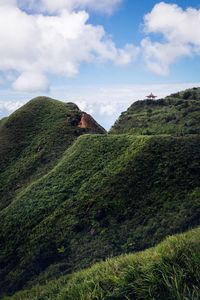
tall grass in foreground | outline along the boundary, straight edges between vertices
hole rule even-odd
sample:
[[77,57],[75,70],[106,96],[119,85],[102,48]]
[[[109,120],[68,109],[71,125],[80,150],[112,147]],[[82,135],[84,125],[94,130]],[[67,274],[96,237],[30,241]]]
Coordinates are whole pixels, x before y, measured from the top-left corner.
[[96,264],[90,268],[74,274],[67,278],[62,277],[60,279],[48,282],[45,286],[36,286],[30,290],[21,292],[10,298],[4,299],[21,300],[44,300],[48,299],[61,300],[93,300],[97,299],[108,300],[125,300],[144,299],[148,300],[152,299],[159,300],[196,300],[200,299],[200,227],[185,234],[170,237],[157,246],[148,250],[134,254],[126,255],[115,258],[109,259],[105,262]]

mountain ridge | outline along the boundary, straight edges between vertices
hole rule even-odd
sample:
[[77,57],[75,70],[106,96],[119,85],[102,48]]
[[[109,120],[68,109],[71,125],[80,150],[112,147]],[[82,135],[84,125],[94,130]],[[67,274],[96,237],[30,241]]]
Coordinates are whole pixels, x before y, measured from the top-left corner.
[[[9,291],[21,289],[28,279],[35,280],[44,270],[49,277],[60,272],[69,273],[88,266],[93,262],[104,259],[108,256],[133,251],[138,251],[154,245],[167,235],[186,230],[199,224],[200,215],[198,203],[200,188],[199,177],[200,139],[191,137],[138,137],[127,135],[86,135],[78,138],[77,142],[68,149],[63,158],[55,168],[42,178],[35,182],[22,193],[4,210],[0,214],[0,248],[5,247],[10,251],[0,259],[0,265],[4,265],[0,274],[1,288],[9,287]],[[63,253],[59,253],[58,249],[63,249]]]
[[200,134],[200,88],[194,88],[185,91],[170,95],[163,99],[151,100],[140,100],[135,102],[124,112],[120,116],[111,129],[109,133],[128,133],[136,135],[141,134],[147,135],[170,134],[175,135],[196,134]]
[[[63,275],[67,276],[102,260],[125,253],[137,252],[156,245],[167,236],[189,230],[200,225],[200,147],[199,122],[199,89],[195,88],[190,91],[186,91],[155,101],[144,100],[133,104],[127,114],[123,115],[108,134],[91,116],[81,110],[73,103],[66,104],[55,100],[40,97],[33,100],[2,122],[0,126],[0,141],[1,161],[0,190],[2,197],[0,203],[0,294],[13,294],[14,292]],[[167,122],[166,118],[175,113],[180,118],[177,124],[172,117]],[[182,125],[190,121],[187,127]],[[150,118],[148,110],[151,106]],[[94,127],[90,128],[91,121]]]
[[[37,179],[53,167],[60,158],[64,152],[73,142],[79,135],[90,133],[105,133],[105,130],[95,121],[91,122],[90,128],[79,128],[78,125],[81,119],[82,113],[76,104],[70,103],[66,103],[45,97],[37,97],[32,100],[5,119],[0,128],[0,167],[1,171],[0,176],[0,209],[7,206],[11,200],[11,198],[23,188],[25,183],[29,184],[34,178]],[[7,190],[5,193],[5,186],[7,186]]]

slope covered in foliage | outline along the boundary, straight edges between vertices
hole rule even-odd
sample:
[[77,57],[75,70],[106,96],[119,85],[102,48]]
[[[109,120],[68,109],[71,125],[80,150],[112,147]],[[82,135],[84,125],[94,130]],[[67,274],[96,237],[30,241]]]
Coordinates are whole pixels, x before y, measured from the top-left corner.
[[133,251],[137,251],[151,246],[162,240],[166,235],[186,230],[200,224],[200,136],[181,137],[159,136],[103,135],[86,135],[80,137],[65,153],[60,161],[53,170],[31,185],[16,197],[14,201],[5,209],[0,212],[0,289],[2,293],[18,291],[28,283],[33,284],[61,274],[66,274],[81,269],[107,257]]
[[174,94],[165,98],[166,99],[137,101],[130,106],[126,112],[122,113],[120,117],[111,129],[111,133],[128,133],[136,135],[139,134],[151,135],[162,134],[182,135],[187,134],[200,134],[200,88],[195,88]]
[[53,300],[127,300],[147,300],[151,299],[160,300],[175,300],[180,299],[184,300],[189,299],[193,300],[199,299],[200,293],[200,227],[185,234],[170,237],[154,248],[139,253],[122,256],[116,258],[110,259],[103,263],[97,264],[88,269],[82,271],[67,277],[62,277],[53,281],[49,281],[46,285],[42,286],[37,285],[30,290],[21,292],[10,298],[6,298],[3,300],[42,300],[46,299]]
[[86,129],[78,128],[82,113],[77,106],[71,103],[65,103],[44,97],[38,97],[29,102],[10,116],[2,121],[0,125],[0,209],[7,206],[15,194],[19,192],[34,179],[38,178],[43,175],[56,164],[68,146],[80,135],[86,133],[104,133],[105,131],[99,126],[95,124],[94,128]]

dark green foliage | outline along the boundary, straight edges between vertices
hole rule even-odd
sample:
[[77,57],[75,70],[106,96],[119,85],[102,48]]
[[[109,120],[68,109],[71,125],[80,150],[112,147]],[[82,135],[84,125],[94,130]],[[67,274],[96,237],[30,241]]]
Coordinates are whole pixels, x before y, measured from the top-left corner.
[[3,120],[0,127],[0,209],[6,207],[12,199],[14,195],[24,189],[25,186],[46,173],[56,164],[66,149],[79,135],[92,132],[101,133],[101,129],[96,127],[94,130],[87,129],[81,129],[77,127],[80,121],[82,113],[76,105],[71,103],[65,103],[44,97],[39,97],[34,99],[11,115],[10,117]]
[[92,136],[87,135],[79,138],[77,142],[67,150],[61,161],[50,173],[31,185],[25,190],[4,210],[0,214],[0,246],[1,251],[0,264],[1,268],[0,279],[2,291],[12,292],[23,287],[30,280],[34,283],[61,273],[68,273],[78,270],[106,257],[132,251],[137,251],[153,245],[169,234],[185,230],[199,224],[200,218],[200,164],[200,137],[138,137],[127,135]]
[[123,256],[110,259],[103,263],[94,265],[92,268],[84,270],[69,277],[61,277],[57,280],[48,282],[43,286],[36,285],[34,288],[21,292],[10,298],[6,298],[3,300],[44,300],[46,299],[53,300],[145,300],[155,299],[156,300],[198,300],[200,296],[200,227],[183,235],[170,237],[156,247],[140,253]]
[[172,94],[166,98],[171,98],[169,97],[175,98],[187,100],[200,100],[200,88],[196,87],[193,87],[195,88],[184,90],[186,91],[177,92],[179,93]]
[[185,135],[186,134],[200,134],[200,88],[194,88],[186,91],[174,94],[164,99],[160,99],[155,101],[150,100],[138,101],[132,104],[128,110],[121,115],[119,119],[114,125],[111,130],[111,133],[128,133],[136,135],[139,134],[151,135],[162,134]]
[[0,294],[8,294],[59,277],[59,280],[50,281],[46,287],[38,286],[30,291],[18,295],[12,299],[55,299],[59,300],[70,299],[90,300],[95,299],[115,300],[140,299],[187,299],[196,300],[199,294],[199,244],[199,229],[182,236],[173,238],[156,248],[137,255],[126,256],[114,259],[77,274],[69,275],[74,272],[110,257],[124,253],[139,251],[155,245],[168,235],[184,231],[200,224],[200,125],[200,93],[197,87],[157,101],[140,101],[132,105],[127,112],[123,114],[112,130],[117,135],[82,135],[86,133],[102,133],[106,132],[94,121],[93,129],[82,129],[78,127],[82,113],[74,103],[65,104],[48,98],[36,98],[8,118],[0,122],[0,190],[1,194],[0,207]]
[[7,117],[3,117],[5,118],[0,119],[0,128],[3,124],[7,119]]

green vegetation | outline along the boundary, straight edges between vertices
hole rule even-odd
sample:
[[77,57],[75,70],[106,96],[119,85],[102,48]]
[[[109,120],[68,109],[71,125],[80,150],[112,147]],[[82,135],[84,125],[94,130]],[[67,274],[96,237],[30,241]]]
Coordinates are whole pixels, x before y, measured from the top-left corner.
[[[200,225],[200,89],[194,88],[157,101],[140,101],[134,104],[120,118],[111,131],[117,134],[106,134],[102,127],[89,117],[88,124],[93,123],[92,128],[79,128],[82,112],[72,103],[67,104],[44,97],[34,99],[0,123],[0,289],[0,296],[12,294],[23,289],[27,290],[13,296],[12,299],[46,299],[74,299],[87,300],[98,299],[115,300],[136,299],[197,300],[199,296],[200,264],[199,250],[200,229],[193,230],[185,234],[169,238],[157,247],[140,253],[111,258],[121,254],[137,252],[156,245],[169,235],[184,232]],[[91,269],[81,270],[107,258],[106,262],[93,265]]]
[[177,93],[172,94],[166,98],[174,97],[172,98],[175,98],[187,100],[200,100],[200,88],[196,87],[193,87],[195,88],[185,90]]
[[170,237],[154,248],[136,254],[132,254],[110,259],[103,263],[97,264],[88,269],[82,271],[67,277],[62,277],[53,281],[49,281],[46,285],[42,286],[37,285],[30,290],[23,291],[10,298],[6,298],[3,300],[43,300],[47,299],[58,300],[130,300],[147,300],[151,299],[160,300],[186,300],[188,299],[195,300],[199,299],[200,293],[200,228],[184,234]]
[[3,124],[7,119],[7,117],[3,117],[5,118],[0,119],[0,128]]
[[56,276],[61,273],[66,274],[88,266],[109,256],[144,249],[157,243],[169,234],[185,230],[199,224],[200,216],[200,164],[200,137],[149,137],[145,136],[137,137],[129,135],[83,135],[65,153],[59,163],[53,170],[19,194],[11,204],[0,213],[0,263],[1,269],[0,274],[1,290],[7,292],[21,289],[28,281],[32,284]]
[[186,91],[174,94],[164,99],[160,99],[155,101],[150,100],[138,101],[132,104],[128,110],[122,114],[111,130],[111,133],[128,133],[136,135],[141,134],[147,135],[166,134],[180,135],[191,134],[200,134],[200,88],[194,88]]
[[77,106],[71,103],[65,103],[44,97],[39,97],[34,99],[11,115],[9,118],[2,120],[0,128],[0,210],[8,205],[15,195],[21,191],[35,179],[39,178],[50,170],[58,161],[69,145],[81,134],[92,132],[98,133],[105,132],[97,127],[93,129],[81,129],[77,127],[82,113]]

